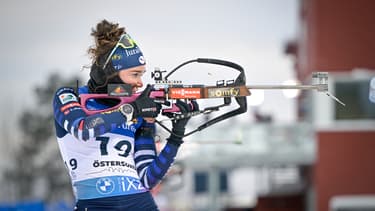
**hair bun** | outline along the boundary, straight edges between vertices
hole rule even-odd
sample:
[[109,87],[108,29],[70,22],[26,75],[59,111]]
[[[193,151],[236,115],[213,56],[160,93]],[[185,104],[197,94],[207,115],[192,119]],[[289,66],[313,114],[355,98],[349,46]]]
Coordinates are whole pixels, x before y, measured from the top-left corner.
[[119,39],[121,35],[125,33],[125,28],[123,27],[119,27],[119,23],[112,23],[104,19],[98,23],[95,28],[92,28],[91,36],[93,36],[95,40],[95,45],[89,48],[88,53],[92,55],[91,56],[93,60],[93,62],[98,62],[100,57],[106,54],[115,46]]

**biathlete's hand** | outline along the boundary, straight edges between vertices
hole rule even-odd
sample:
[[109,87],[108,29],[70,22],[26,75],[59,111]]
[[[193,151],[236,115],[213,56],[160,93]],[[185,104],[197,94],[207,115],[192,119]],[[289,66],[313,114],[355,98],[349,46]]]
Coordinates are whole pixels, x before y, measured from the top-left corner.
[[120,112],[126,116],[128,122],[135,118],[140,117],[147,119],[154,118],[158,116],[161,110],[161,105],[157,103],[153,99],[149,97],[151,90],[151,85],[148,85],[144,91],[142,93],[135,101],[128,104],[125,104],[120,107]]
[[[183,142],[182,139],[185,133],[185,128],[187,124],[191,117],[189,115],[188,117],[174,120],[172,120],[172,131],[171,135],[168,140],[178,145],[179,145]],[[176,105],[179,109],[181,113],[181,115],[186,115],[190,112],[198,111],[199,107],[198,103],[194,100],[190,101],[190,103],[186,103],[180,100],[177,100]],[[170,118],[174,117],[172,113],[166,113],[164,114]]]
[[152,86],[148,84],[146,88],[142,93],[134,102],[130,103],[134,108],[134,112],[133,117],[153,118],[157,117],[159,114],[161,110],[161,105],[153,101],[155,100],[149,97],[149,96],[151,92]]

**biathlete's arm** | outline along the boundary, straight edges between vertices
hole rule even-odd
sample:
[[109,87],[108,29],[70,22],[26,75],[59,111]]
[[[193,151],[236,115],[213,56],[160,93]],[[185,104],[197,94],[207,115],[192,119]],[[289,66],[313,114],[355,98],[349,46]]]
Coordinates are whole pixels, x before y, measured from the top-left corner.
[[174,161],[180,144],[176,142],[169,140],[172,138],[169,138],[166,144],[158,156],[156,150],[154,139],[155,129],[155,124],[149,123],[144,123],[137,131],[135,138],[135,155],[134,153],[136,169],[139,175],[142,183],[145,188],[151,189],[159,183],[163,178]]
[[114,110],[114,111],[103,114],[102,113],[88,116],[83,110],[81,105],[78,100],[78,96],[77,96],[72,88],[64,87],[56,91],[53,102],[53,104],[55,123],[57,124],[78,139],[85,141],[91,138],[99,136],[110,131],[126,122],[126,118],[118,111]]

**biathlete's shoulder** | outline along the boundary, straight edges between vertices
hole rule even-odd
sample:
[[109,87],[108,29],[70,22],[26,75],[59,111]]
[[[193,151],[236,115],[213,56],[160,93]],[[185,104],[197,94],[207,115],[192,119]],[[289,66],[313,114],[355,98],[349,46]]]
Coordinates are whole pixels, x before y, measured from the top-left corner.
[[78,92],[77,94],[77,90],[71,87],[62,87],[56,90],[58,91],[55,92],[55,96],[57,96],[63,93],[74,93],[76,95],[83,94],[87,94],[89,93],[88,88],[87,86],[81,86],[83,87],[79,87]]
[[57,89],[55,93],[55,95],[59,95],[63,93],[75,93],[75,90],[71,87],[61,87]]
[[76,94],[74,89],[70,87],[62,87],[56,90],[54,97],[54,102],[59,101],[59,104],[63,105],[68,103],[71,102],[78,102],[78,99],[77,94]]

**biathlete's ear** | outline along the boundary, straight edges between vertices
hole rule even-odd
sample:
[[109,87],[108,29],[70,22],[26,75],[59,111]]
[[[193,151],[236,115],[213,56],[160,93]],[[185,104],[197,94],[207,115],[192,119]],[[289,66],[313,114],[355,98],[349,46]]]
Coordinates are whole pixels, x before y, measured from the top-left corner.
[[148,84],[145,89],[141,94],[139,97],[145,97],[145,96],[149,97],[151,92],[152,86],[149,84]]

